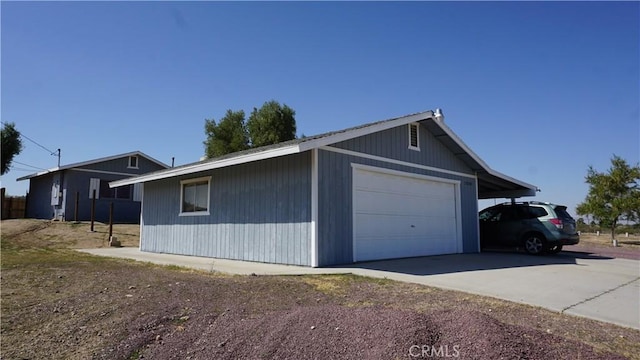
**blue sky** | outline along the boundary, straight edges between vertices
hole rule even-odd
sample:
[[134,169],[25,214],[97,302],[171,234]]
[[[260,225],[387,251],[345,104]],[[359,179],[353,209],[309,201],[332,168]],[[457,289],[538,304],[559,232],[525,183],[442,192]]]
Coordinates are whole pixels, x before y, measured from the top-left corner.
[[[19,131],[49,149],[62,148],[62,165],[137,150],[169,164],[174,156],[177,165],[197,161],[204,152],[204,119],[220,119],[228,109],[249,111],[272,98],[295,109],[299,134],[311,135],[442,107],[448,125],[493,169],[542,188],[536,200],[567,204],[572,211],[588,192],[584,179],[589,164],[604,172],[614,152],[635,165],[640,159],[640,2],[347,2],[271,2],[267,3],[173,2],[1,2],[1,121],[14,122]],[[28,140],[13,169],[1,179],[9,194],[22,195],[27,191],[28,181],[16,182],[15,178],[56,166],[57,158]]]

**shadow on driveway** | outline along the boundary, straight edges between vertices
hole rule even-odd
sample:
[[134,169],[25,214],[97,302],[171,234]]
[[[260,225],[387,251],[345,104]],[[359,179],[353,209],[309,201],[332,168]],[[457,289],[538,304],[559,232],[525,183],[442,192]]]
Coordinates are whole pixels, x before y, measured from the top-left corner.
[[580,265],[576,259],[601,260],[611,260],[611,257],[602,256],[579,252],[562,252],[558,254],[537,256],[506,252],[482,252],[484,253],[446,255],[410,258],[363,262],[341,267],[384,271],[415,275],[432,275],[463,272],[539,266],[550,265]]

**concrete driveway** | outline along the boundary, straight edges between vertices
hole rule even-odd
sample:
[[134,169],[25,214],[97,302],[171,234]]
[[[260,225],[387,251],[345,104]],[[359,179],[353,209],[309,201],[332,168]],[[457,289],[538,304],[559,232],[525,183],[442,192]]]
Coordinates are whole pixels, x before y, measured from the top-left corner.
[[554,256],[532,256],[514,253],[459,254],[361,263],[345,266],[325,268],[311,268],[176,255],[140,252],[137,248],[105,248],[79,250],[96,255],[124,258],[167,265],[183,266],[208,271],[217,271],[236,274],[282,275],[347,273],[414,283],[484,295],[545,308],[556,311],[640,329],[640,261],[599,256],[576,252],[563,252]]

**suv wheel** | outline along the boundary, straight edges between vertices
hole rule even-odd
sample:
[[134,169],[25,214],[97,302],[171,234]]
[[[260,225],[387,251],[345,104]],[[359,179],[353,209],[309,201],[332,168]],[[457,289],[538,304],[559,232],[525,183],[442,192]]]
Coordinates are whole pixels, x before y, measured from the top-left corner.
[[554,246],[550,246],[547,250],[548,253],[552,254],[556,254],[560,252],[562,250],[563,246],[561,245],[552,245]]
[[546,239],[542,236],[538,234],[527,234],[524,238],[524,245],[525,249],[528,254],[537,255],[541,254],[545,251],[546,243]]

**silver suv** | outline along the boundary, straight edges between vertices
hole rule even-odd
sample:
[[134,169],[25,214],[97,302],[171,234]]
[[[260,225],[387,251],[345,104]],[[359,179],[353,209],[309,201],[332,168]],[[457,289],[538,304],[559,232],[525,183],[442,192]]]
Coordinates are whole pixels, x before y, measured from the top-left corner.
[[564,245],[571,245],[579,243],[579,236],[576,230],[576,222],[567,211],[565,206],[533,201],[529,202],[504,203],[487,208],[479,212],[481,247],[502,246],[523,246],[526,252],[530,254],[557,253],[561,251]]

